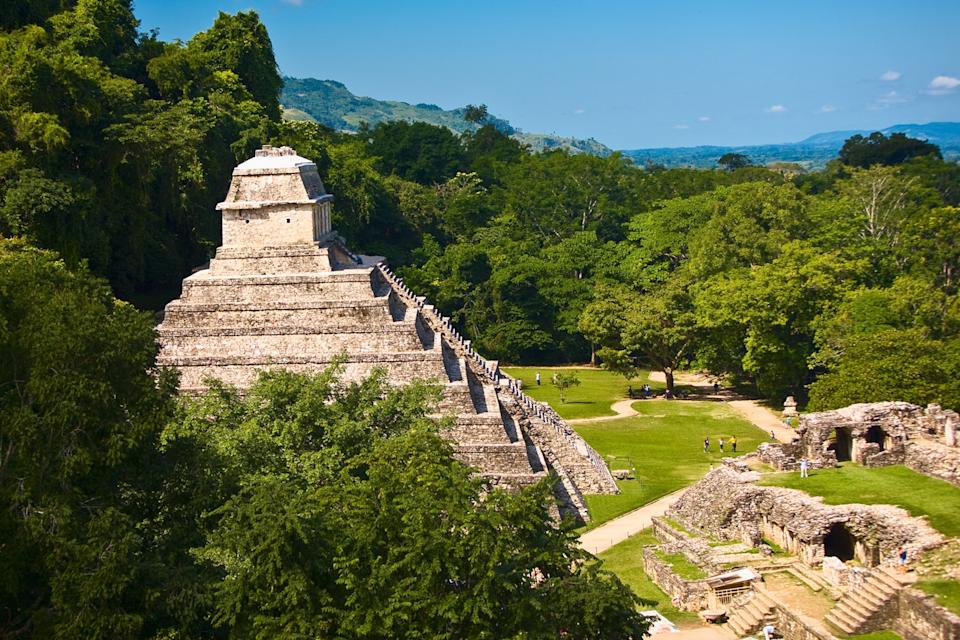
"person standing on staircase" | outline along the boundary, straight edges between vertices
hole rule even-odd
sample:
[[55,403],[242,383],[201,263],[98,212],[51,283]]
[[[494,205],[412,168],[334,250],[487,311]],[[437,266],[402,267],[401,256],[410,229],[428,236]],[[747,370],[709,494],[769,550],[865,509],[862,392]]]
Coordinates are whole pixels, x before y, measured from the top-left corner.
[[764,636],[764,640],[773,640],[775,637],[775,633],[776,633],[774,625],[768,623],[768,624],[764,626],[763,631]]

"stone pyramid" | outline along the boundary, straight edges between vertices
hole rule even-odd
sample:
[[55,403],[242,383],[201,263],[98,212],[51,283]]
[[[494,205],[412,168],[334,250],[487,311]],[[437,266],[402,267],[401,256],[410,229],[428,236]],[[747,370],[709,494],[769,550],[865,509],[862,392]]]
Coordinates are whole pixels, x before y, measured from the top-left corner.
[[589,518],[581,493],[615,493],[618,489],[602,459],[549,408],[524,395],[515,381],[500,372],[495,362],[484,360],[431,305],[408,289],[380,257],[353,255],[331,227],[332,196],[326,193],[315,164],[287,148],[265,147],[235,169],[227,198],[216,207],[222,212],[223,242],[209,266],[184,279],[181,297],[168,304],[158,330],[161,344],[159,364],[178,367],[182,394],[204,393],[206,379],[215,378],[244,390],[253,382],[259,370],[280,367],[302,372],[323,370],[339,355],[346,357],[344,377],[356,381],[377,366],[385,367],[391,384],[404,384],[416,378],[437,381],[445,388],[439,413],[456,417],[450,433],[458,457],[495,485],[521,486],[538,481],[552,470],[559,476],[558,491],[562,511],[585,520]]

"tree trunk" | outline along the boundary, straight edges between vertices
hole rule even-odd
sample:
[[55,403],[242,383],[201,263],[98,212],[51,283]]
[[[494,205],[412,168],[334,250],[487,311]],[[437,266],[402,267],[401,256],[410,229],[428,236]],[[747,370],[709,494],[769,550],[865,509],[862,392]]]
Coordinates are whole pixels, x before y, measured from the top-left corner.
[[590,364],[593,366],[596,366],[596,351],[595,344],[591,342],[590,344],[591,348]]
[[672,368],[665,368],[664,371],[666,383],[666,387],[667,391],[669,391],[671,395],[674,395],[674,374]]

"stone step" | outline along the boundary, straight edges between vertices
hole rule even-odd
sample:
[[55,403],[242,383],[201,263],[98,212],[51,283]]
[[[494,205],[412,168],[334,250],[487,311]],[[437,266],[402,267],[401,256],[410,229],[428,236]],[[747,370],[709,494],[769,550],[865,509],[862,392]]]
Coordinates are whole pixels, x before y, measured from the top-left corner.
[[799,570],[796,567],[792,566],[787,568],[787,573],[801,581],[803,583],[814,592],[818,592],[823,589],[823,585],[819,582],[809,577],[803,572]]
[[[291,307],[286,303],[273,303],[273,308],[266,308],[262,305],[250,303],[195,305],[167,305],[161,329],[188,328],[205,328],[209,329],[247,327],[288,327],[297,326],[316,330],[325,329],[329,332],[335,329],[354,332],[361,328],[369,330],[376,326],[389,326],[398,320],[393,315],[388,304],[382,299],[363,301],[374,303],[354,306],[328,305],[324,302],[313,301],[301,307]],[[228,308],[232,306],[252,308]]]
[[533,461],[530,460],[526,445],[522,442],[506,444],[455,444],[455,456],[465,464],[482,470],[486,473],[515,473],[519,471],[530,472],[533,467]]
[[[280,359],[259,357],[218,356],[174,358],[162,356],[157,359],[160,366],[176,366],[180,368],[180,388],[182,393],[193,394],[206,390],[205,380],[212,377],[239,388],[249,387],[261,370],[282,368],[299,373],[317,373],[326,369],[332,364],[332,359],[307,356],[292,356]],[[432,352],[419,352],[410,354],[350,354],[343,365],[342,381],[346,383],[358,381],[370,375],[374,368],[381,367],[386,368],[388,381],[393,384],[404,384],[416,379],[443,381],[446,375],[441,362]],[[454,411],[458,414],[466,411]]]
[[856,633],[859,624],[851,619],[842,612],[832,611],[825,616],[824,620],[831,625],[846,634],[852,634]]
[[275,361],[285,360],[308,354],[314,358],[332,359],[342,354],[353,355],[363,354],[375,356],[384,353],[407,352],[422,350],[424,345],[415,331],[392,330],[360,333],[261,333],[253,330],[249,333],[228,333],[201,335],[189,335],[190,330],[180,330],[172,329],[161,332],[162,346],[161,356],[165,358],[242,357],[250,355]]

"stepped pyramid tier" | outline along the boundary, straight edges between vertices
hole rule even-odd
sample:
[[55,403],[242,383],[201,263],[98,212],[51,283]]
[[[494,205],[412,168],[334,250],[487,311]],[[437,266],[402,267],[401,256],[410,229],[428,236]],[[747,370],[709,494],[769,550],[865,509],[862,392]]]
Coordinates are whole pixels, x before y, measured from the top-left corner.
[[161,347],[158,363],[180,369],[180,393],[203,394],[206,380],[215,378],[241,389],[249,387],[260,370],[280,367],[299,372],[317,372],[343,357],[345,379],[356,380],[368,375],[374,367],[385,367],[391,384],[405,384],[415,379],[435,381],[444,387],[439,413],[456,417],[447,435],[454,443],[457,456],[493,484],[517,487],[536,482],[553,470],[560,478],[557,490],[563,512],[589,520],[582,493],[617,493],[617,486],[602,459],[547,406],[529,399],[513,380],[499,372],[496,362],[484,360],[424,298],[415,295],[378,256],[355,256],[331,227],[332,196],[326,193],[315,164],[287,148],[265,147],[235,169],[226,200],[217,206],[222,213],[223,242],[208,267],[184,279],[181,297],[168,304],[158,331]]

